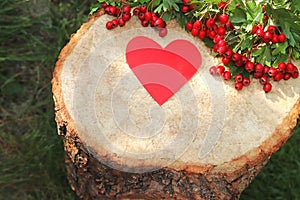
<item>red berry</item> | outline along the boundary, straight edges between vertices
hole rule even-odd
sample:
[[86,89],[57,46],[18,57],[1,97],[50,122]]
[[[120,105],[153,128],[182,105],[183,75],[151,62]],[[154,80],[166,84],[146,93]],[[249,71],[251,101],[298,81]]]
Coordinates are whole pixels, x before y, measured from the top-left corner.
[[209,18],[208,20],[207,18],[206,25],[206,26],[210,28],[214,26],[215,22],[213,18]]
[[266,83],[263,87],[263,89],[265,92],[266,93],[270,92],[272,89],[272,84],[268,83]]
[[200,39],[202,39],[206,37],[206,31],[202,30],[198,33],[200,34],[198,35]]
[[255,34],[258,29],[258,26],[256,25],[254,25],[252,29],[251,34]]
[[224,65],[228,65],[230,62],[231,61],[230,58],[224,57],[222,58],[222,62]]
[[145,20],[144,19],[141,23],[143,27],[148,27],[149,23],[149,21]]
[[[223,40],[223,36],[221,36],[217,34],[213,39],[214,44],[215,43],[218,43],[222,40]],[[224,44],[220,45],[218,44],[219,46],[225,46],[226,44],[226,43],[225,41],[225,45]]]
[[219,25],[215,24],[210,28],[213,30],[217,32],[218,26]]
[[239,82],[237,82],[237,84],[236,82],[234,86],[235,88],[235,89],[239,91],[242,90],[243,86],[243,83]]
[[122,27],[124,26],[126,22],[125,22],[123,18],[119,18],[118,21],[119,26]]
[[160,37],[164,37],[168,34],[168,30],[165,28],[161,28],[159,31],[159,35]]
[[253,77],[259,79],[257,78],[261,78],[263,75],[263,73],[259,72],[254,72]]
[[148,11],[144,13],[145,20],[149,20],[148,21],[152,20],[152,13]]
[[259,84],[266,85],[264,84],[268,83],[268,77],[266,76],[262,76],[259,81],[261,83]]
[[210,32],[209,30],[208,36],[209,38],[214,39],[215,35],[216,37],[216,32],[212,30]]
[[199,29],[194,28],[191,30],[191,34],[194,36],[197,36],[199,33]]
[[268,66],[264,66],[263,73],[264,74],[268,74],[270,68]]
[[106,23],[106,27],[108,30],[113,29],[113,25],[111,21],[110,21]]
[[231,73],[229,71],[225,71],[223,74],[224,81],[225,80],[230,80],[231,76]]
[[227,51],[225,53],[225,57],[230,59],[234,53],[230,48],[227,48]]
[[219,26],[217,30],[218,35],[225,35],[226,32],[226,28],[222,26]]
[[246,56],[242,56],[241,59],[241,60],[244,65],[249,61],[247,57]]
[[247,86],[246,87],[250,85],[251,81],[247,78],[246,77],[242,79],[244,80],[242,82],[243,86]]
[[264,15],[264,22],[268,22],[266,21],[270,18],[266,15]]
[[250,61],[248,61],[245,65],[245,70],[250,73],[253,71],[254,71],[255,67],[254,63]]
[[226,2],[222,1],[218,3],[218,7],[220,10],[225,8],[227,4]]
[[158,18],[155,22],[154,24],[155,26],[163,28],[165,23],[162,18]]
[[283,72],[284,73],[286,69],[286,64],[284,62],[280,62],[279,64],[278,62],[278,71]]
[[215,66],[211,66],[213,67],[210,67],[209,71],[212,76],[215,76],[217,73],[217,67]]
[[143,4],[140,8],[140,12],[145,13],[147,11],[147,7],[144,5]]
[[234,78],[236,82],[237,82],[241,83],[243,80],[243,75],[241,74],[237,74]]
[[264,66],[262,64],[258,63],[259,64],[256,64],[255,68],[255,72],[258,72],[262,73],[264,69]]
[[104,2],[105,3],[101,3],[101,6],[105,9],[108,5]]
[[110,22],[112,22],[112,27],[114,28],[118,26],[118,20],[116,19],[114,19]]
[[273,33],[270,32],[270,31],[266,31],[268,32],[265,32],[264,37],[263,37],[265,42],[267,42],[267,43],[271,41],[273,37]]
[[279,80],[283,79],[283,75],[285,75],[281,72],[277,72],[275,76],[272,76],[272,79],[275,81],[281,81]]
[[181,8],[182,13],[186,13],[190,11],[190,9],[189,5],[183,5]]
[[262,28],[258,28],[256,32],[256,36],[263,38],[265,33],[263,29]]
[[296,79],[296,77],[297,79],[299,75],[299,71],[297,67],[295,65],[294,68],[291,74],[292,78]]
[[285,41],[286,39],[286,38],[285,34],[282,33],[278,35],[278,39],[280,43],[281,41],[281,43]]
[[200,20],[196,20],[193,24],[193,28],[200,29],[201,29],[202,25],[202,22]]
[[278,35],[274,34],[273,33],[272,41],[271,39],[272,43],[278,43],[279,42]]
[[130,13],[131,9],[130,5],[127,5],[123,7],[122,10],[124,13]]
[[106,6],[105,9],[105,13],[107,13],[107,14],[111,15],[110,11],[110,7],[112,6]]
[[243,66],[243,64],[242,60],[237,60],[236,62],[235,60],[235,64],[238,68],[239,67]]
[[232,56],[232,60],[236,62],[237,61],[241,60],[241,55],[238,53],[234,53]]
[[[211,18],[215,21],[213,22],[216,22],[218,18],[219,17],[217,13],[216,13],[214,14],[213,14]],[[215,24],[214,23],[214,25],[215,25]]]
[[112,15],[116,15],[117,13],[117,8],[114,6],[109,6],[109,10],[108,14]]
[[186,25],[186,29],[190,31],[193,29],[193,23],[191,22],[187,22]]
[[194,8],[194,4],[190,4],[189,7],[190,10],[193,10]]
[[191,3],[190,2],[190,0],[182,0],[182,3],[187,4]]
[[219,49],[218,47],[217,52],[221,55],[223,55],[227,50],[227,46],[219,46]]
[[291,73],[292,74],[294,70],[295,66],[293,63],[288,63],[286,66],[286,72]]
[[224,71],[225,71],[225,67],[220,65],[220,66],[217,67],[217,71],[216,71],[218,75],[223,75]]
[[269,76],[271,77],[276,76],[276,75],[278,72],[276,68],[272,67],[271,67],[268,72]]
[[276,26],[272,25],[269,25],[267,29],[267,31],[271,33],[275,33],[276,29]]
[[138,17],[141,21],[145,20],[145,16],[144,13],[140,12],[138,16]]
[[285,80],[289,80],[291,78],[291,74],[289,73],[285,73],[283,76],[284,81]]
[[131,17],[131,13],[123,13],[122,15],[122,19],[125,21],[129,21]]
[[229,18],[227,14],[221,14],[219,18],[221,24],[226,24],[228,20],[228,18]]
[[135,9],[134,7],[133,14],[137,16],[140,14],[140,10],[137,6]]
[[219,46],[216,44],[213,46],[213,52],[218,53]]
[[[227,44],[225,40],[223,39],[221,39],[217,42],[218,46],[226,46]],[[216,35],[216,37],[217,37],[217,36]]]
[[159,18],[157,15],[152,13],[152,17],[151,24],[153,26],[155,26],[156,19],[157,21]]
[[299,71],[295,71],[291,74],[292,78],[294,78],[295,79],[299,77]]

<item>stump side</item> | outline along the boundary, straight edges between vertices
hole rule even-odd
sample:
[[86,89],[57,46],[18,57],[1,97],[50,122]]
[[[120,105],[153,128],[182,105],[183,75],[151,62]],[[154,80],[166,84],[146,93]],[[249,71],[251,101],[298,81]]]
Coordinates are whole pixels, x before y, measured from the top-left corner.
[[76,124],[70,115],[64,100],[61,87],[61,71],[66,58],[71,54],[77,43],[89,29],[93,22],[104,14],[103,9],[92,17],[76,34],[72,36],[70,42],[65,46],[60,55],[56,65],[52,82],[55,105],[56,117],[59,133],[63,137],[66,155],[66,162],[68,170],[68,179],[73,190],[75,190],[78,196],[84,199],[97,199],[101,198],[108,199],[136,198],[151,199],[155,198],[180,199],[238,199],[241,193],[249,184],[267,162],[272,154],[278,150],[283,143],[290,137],[299,117],[300,109],[300,101],[298,100],[281,123],[277,125],[274,132],[259,146],[249,151],[243,155],[226,162],[217,165],[209,163],[185,163],[178,162],[159,170],[147,173],[132,173],[122,172],[106,166],[100,162],[98,158],[91,154],[91,150],[86,143],[80,136],[80,134],[76,128]]

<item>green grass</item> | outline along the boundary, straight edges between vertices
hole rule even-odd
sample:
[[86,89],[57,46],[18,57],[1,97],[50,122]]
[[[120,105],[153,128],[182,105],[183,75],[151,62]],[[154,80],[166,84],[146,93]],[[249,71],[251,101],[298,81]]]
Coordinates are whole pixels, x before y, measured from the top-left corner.
[[[87,18],[91,1],[83,0],[58,0],[54,1],[44,0],[0,0],[0,7],[0,142],[0,199],[77,199],[67,182],[62,140],[57,136],[56,126],[54,120],[53,103],[51,89],[51,82],[53,68],[60,50],[66,43],[71,33],[75,32]],[[276,199],[281,200],[300,199],[300,149],[298,145],[300,138],[300,129],[299,124],[293,136],[272,158],[268,164],[250,186],[242,195],[242,199]]]

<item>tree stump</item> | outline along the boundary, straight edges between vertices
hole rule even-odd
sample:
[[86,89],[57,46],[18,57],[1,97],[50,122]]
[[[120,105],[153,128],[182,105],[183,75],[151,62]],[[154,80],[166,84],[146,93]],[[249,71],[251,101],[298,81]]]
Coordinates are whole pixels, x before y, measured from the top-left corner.
[[[151,28],[142,28],[137,19],[130,20],[125,27],[109,30],[105,29],[105,23],[113,18],[99,11],[72,36],[69,43],[62,50],[56,65],[52,82],[57,124],[59,133],[63,138],[66,155],[66,163],[68,171],[68,179],[73,190],[83,199],[205,199],[238,199],[241,193],[250,183],[269,159],[291,135],[300,113],[300,78],[276,83],[271,93],[265,94],[257,79],[249,87],[239,92],[235,90],[232,84],[211,76],[208,71],[209,67],[218,64],[218,60],[211,56],[210,52],[200,40],[185,32],[177,23],[172,21],[168,25],[168,36],[159,37],[158,30]],[[189,41],[197,47],[202,57],[201,66],[191,79],[161,106],[152,98],[128,66],[125,54],[127,45],[131,39],[140,36],[151,38],[163,47],[175,40],[181,39]]]

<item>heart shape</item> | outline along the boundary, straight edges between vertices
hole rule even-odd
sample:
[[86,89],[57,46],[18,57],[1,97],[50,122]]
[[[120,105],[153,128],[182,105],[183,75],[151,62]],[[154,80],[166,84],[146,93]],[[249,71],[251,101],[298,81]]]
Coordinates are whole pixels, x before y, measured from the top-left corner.
[[163,48],[156,42],[149,38],[142,36],[138,36],[129,41],[126,48],[126,57],[127,63],[135,75],[147,91],[160,106],[166,102],[171,97],[196,73],[201,64],[202,60],[201,54],[195,45],[186,40],[175,40],[170,43],[164,48]]

